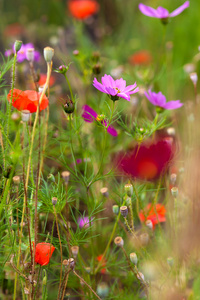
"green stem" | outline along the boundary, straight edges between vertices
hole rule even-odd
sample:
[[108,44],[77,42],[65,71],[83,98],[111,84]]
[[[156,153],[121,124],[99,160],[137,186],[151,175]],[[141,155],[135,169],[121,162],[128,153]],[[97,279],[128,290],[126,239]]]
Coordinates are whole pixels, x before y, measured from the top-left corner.
[[68,85],[71,97],[71,99],[73,102],[74,104],[74,98],[72,90],[71,85],[66,74],[64,74],[66,80]]

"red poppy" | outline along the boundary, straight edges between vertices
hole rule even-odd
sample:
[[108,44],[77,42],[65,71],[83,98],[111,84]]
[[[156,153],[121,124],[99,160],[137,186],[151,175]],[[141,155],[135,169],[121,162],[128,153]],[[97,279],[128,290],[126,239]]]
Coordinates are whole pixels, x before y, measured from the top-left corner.
[[159,223],[167,221],[166,220],[166,216],[165,218],[166,212],[165,206],[161,204],[156,204],[155,206],[156,210],[155,212],[154,205],[151,203],[149,203],[144,209],[139,212],[139,217],[141,222],[145,222],[148,220],[150,220],[152,223],[153,224],[153,228],[155,228],[155,225]]
[[91,16],[92,15],[98,12],[99,8],[99,5],[97,1],[93,0],[69,0],[68,4],[68,8],[72,16],[78,19],[82,19],[81,20]]
[[132,177],[144,180],[154,180],[159,178],[167,169],[174,155],[174,151],[175,151],[173,143],[170,138],[165,138],[154,143],[150,142],[139,145],[129,152],[125,154],[120,154],[117,159],[118,163],[118,168],[122,171],[127,175]]
[[35,255],[35,262],[41,265],[42,266],[44,266],[48,264],[53,253],[55,249],[55,248],[52,244],[44,242],[40,243],[39,242],[36,246]]
[[132,55],[129,57],[129,63],[133,65],[149,65],[151,63],[152,59],[152,57],[150,53],[148,52],[150,51],[145,50],[141,50],[137,52],[136,52]]
[[[29,113],[33,113],[37,111],[38,102],[40,98],[41,94],[33,90],[29,90],[23,91],[18,89],[14,89],[13,91],[12,104],[18,111],[27,110],[31,112]],[[44,95],[41,102],[40,107],[40,111],[44,109],[48,106],[49,102],[47,97]],[[8,101],[12,100],[11,99],[11,89],[9,93],[7,96]]]
[[[99,255],[97,258],[98,261],[101,262],[101,267],[105,267],[106,265],[106,261],[104,257],[102,256],[104,255]],[[102,274],[105,274],[106,272],[106,268],[102,268],[101,271]]]
[[17,23],[13,23],[8,25],[7,25],[3,32],[6,37],[13,37],[20,36],[24,33],[25,29],[24,28],[21,24]]
[[[46,82],[47,76],[46,74],[41,73],[40,76],[38,83],[40,87],[44,86]],[[49,86],[52,86],[55,82],[55,77],[52,75],[51,75],[49,83]]]

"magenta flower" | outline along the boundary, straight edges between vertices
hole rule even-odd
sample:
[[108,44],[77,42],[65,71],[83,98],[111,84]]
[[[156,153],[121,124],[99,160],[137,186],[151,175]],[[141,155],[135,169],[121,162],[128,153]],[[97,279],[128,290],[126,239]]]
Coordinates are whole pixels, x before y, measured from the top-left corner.
[[111,100],[115,101],[120,99],[118,98],[123,98],[129,101],[130,101],[130,95],[135,93],[138,92],[139,88],[137,87],[136,89],[136,83],[133,84],[135,85],[130,85],[126,87],[126,81],[121,78],[116,80],[114,80],[110,75],[106,75],[106,74],[101,78],[102,84],[98,82],[96,78],[94,78],[93,85],[96,88],[102,92],[108,94],[111,98]]
[[145,15],[151,17],[162,19],[167,19],[170,17],[174,17],[178,15],[188,7],[189,7],[190,2],[188,1],[185,2],[185,3],[176,9],[171,13],[166,9],[162,7],[159,6],[157,9],[152,9],[154,8],[145,5],[141,3],[139,5],[139,10]]
[[90,224],[90,220],[89,217],[85,216],[86,217],[79,217],[78,220],[78,224],[80,228],[84,228],[82,227],[87,228],[88,228]]
[[[21,49],[18,51],[17,56],[17,61],[20,63],[27,59],[27,50],[33,48],[34,50],[34,45],[31,43],[27,43],[29,44],[22,44]],[[34,51],[34,59],[35,61],[39,61],[40,59],[40,53],[38,51]],[[5,52],[5,56],[9,56],[14,53],[14,44],[13,46],[13,50],[11,49],[10,49]]]
[[147,94],[147,92],[144,93],[146,97],[154,106],[161,107],[161,108],[170,110],[179,108],[184,104],[179,101],[181,100],[178,100],[166,102],[166,98],[161,92],[157,93],[153,92],[150,90],[149,89]]
[[111,135],[113,136],[117,136],[118,134],[116,130],[112,126],[108,126],[108,122],[106,120],[104,115],[98,115],[90,106],[86,105],[84,105],[82,109],[83,109],[83,113],[82,115],[83,119],[87,122],[94,122],[95,120],[100,122],[107,128],[107,132]]

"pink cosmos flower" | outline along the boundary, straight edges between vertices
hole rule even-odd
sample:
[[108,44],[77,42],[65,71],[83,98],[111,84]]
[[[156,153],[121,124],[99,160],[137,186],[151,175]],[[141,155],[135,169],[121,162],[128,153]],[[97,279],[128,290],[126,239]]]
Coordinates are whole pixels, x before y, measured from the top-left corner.
[[161,108],[170,110],[179,108],[184,104],[179,101],[181,100],[178,100],[166,102],[166,98],[161,92],[157,93],[153,92],[150,90],[149,89],[147,94],[147,92],[144,93],[146,97],[154,106],[161,107]]
[[185,2],[185,3],[176,9],[171,13],[166,9],[162,7],[159,6],[157,9],[152,9],[154,8],[145,5],[141,3],[139,5],[139,10],[145,15],[151,17],[159,18],[160,19],[168,19],[170,17],[174,17],[178,15],[188,7],[189,7],[190,2],[188,1]]
[[112,126],[108,126],[108,122],[105,120],[105,116],[103,115],[98,115],[90,106],[86,105],[84,105],[82,109],[83,109],[83,113],[82,116],[85,121],[90,123],[95,121],[96,120],[100,122],[106,127],[107,127],[107,131],[110,135],[115,136],[119,135],[118,134],[116,130]]
[[102,92],[108,94],[111,98],[111,100],[115,101],[120,99],[118,98],[123,98],[127,100],[128,101],[130,101],[130,95],[135,93],[138,92],[139,88],[137,87],[136,89],[136,82],[132,85],[126,86],[126,81],[121,78],[116,80],[114,80],[110,75],[106,75],[106,74],[101,78],[102,84],[98,82],[96,78],[94,78],[93,85],[96,88]]
[[85,216],[86,217],[79,217],[78,220],[78,224],[80,228],[84,228],[82,227],[87,228],[90,226],[90,221],[89,217]]
[[[33,48],[34,50],[34,45],[31,43],[27,43],[29,44],[22,44],[21,49],[18,51],[17,56],[17,61],[20,63],[27,59],[27,50]],[[40,59],[40,53],[38,51],[34,51],[34,59],[35,61],[39,61]],[[13,50],[11,49],[10,49],[5,52],[5,56],[9,56],[15,52],[14,49],[14,44],[13,46]]]

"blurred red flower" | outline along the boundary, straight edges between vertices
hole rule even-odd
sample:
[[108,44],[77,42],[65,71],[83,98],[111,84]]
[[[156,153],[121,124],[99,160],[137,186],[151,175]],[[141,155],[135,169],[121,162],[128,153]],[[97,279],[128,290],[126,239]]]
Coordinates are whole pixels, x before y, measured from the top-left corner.
[[39,242],[36,246],[35,255],[35,262],[41,265],[42,266],[44,266],[48,264],[53,253],[55,249],[55,248],[52,244],[44,242],[40,243]]
[[[33,113],[37,111],[38,102],[40,98],[41,94],[33,90],[29,90],[23,91],[18,89],[14,89],[13,91],[12,104],[18,111],[27,110],[31,112],[29,113]],[[49,102],[47,97],[44,95],[41,102],[40,107],[40,111],[44,109],[48,106]],[[11,99],[11,89],[9,93],[7,96],[8,101],[12,100]]]
[[152,57],[149,51],[145,50],[141,50],[137,52],[136,52],[132,55],[129,57],[129,63],[132,65],[149,65],[151,63],[152,59]]
[[91,16],[92,15],[98,12],[99,8],[99,5],[97,1],[93,0],[69,0],[68,4],[68,8],[72,16],[78,19],[82,19],[81,20]]
[[[41,73],[39,79],[38,84],[40,87],[44,86],[46,82],[47,76],[46,74]],[[51,75],[49,83],[49,86],[52,86],[55,82],[55,77],[52,75]]]
[[144,209],[139,212],[139,217],[141,222],[145,222],[148,220],[150,220],[152,223],[153,224],[153,228],[155,228],[155,225],[159,223],[167,221],[166,220],[166,216],[165,218],[166,212],[165,206],[161,204],[156,204],[155,206],[156,210],[155,212],[154,205],[151,203],[149,203]]
[[172,138],[165,138],[154,142],[147,142],[137,146],[132,150],[127,153],[121,153],[117,158],[118,168],[126,174],[126,175],[143,180],[154,180],[159,178],[163,174],[167,171],[169,164],[173,158],[175,150]]
[[[101,262],[101,267],[105,267],[106,265],[106,261],[102,254],[97,257],[98,262]],[[102,274],[105,274],[106,272],[106,268],[102,268],[101,271]]]
[[25,28],[20,24],[16,22],[17,23],[13,23],[6,26],[3,33],[5,36],[6,37],[15,37],[23,35],[25,31]]

